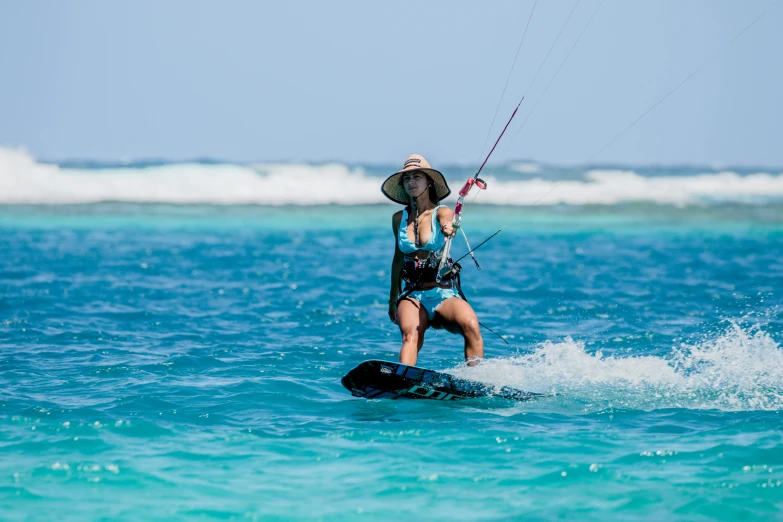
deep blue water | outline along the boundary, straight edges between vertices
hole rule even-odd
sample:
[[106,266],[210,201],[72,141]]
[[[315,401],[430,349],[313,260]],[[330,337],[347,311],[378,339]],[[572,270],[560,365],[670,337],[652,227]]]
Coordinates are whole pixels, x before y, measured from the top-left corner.
[[414,517],[436,520],[580,519],[585,520],[780,520],[783,507],[783,316],[783,216],[779,205],[564,207],[539,208],[473,207],[463,223],[474,244],[505,224],[509,227],[477,252],[483,271],[464,262],[463,287],[483,323],[505,337],[512,347],[485,331],[487,361],[473,369],[461,366],[461,338],[429,331],[418,364],[489,382],[556,394],[528,404],[492,399],[445,404],[434,401],[369,401],[353,398],[339,383],[340,377],[363,359],[396,359],[400,335],[385,313],[392,250],[391,207],[229,207],[101,204],[80,206],[0,207],[0,518],[4,520],[387,519]]

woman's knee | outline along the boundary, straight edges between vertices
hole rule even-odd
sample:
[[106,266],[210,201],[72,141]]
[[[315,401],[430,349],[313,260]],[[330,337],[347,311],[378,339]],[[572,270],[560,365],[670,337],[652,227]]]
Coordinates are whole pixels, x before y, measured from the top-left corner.
[[421,336],[421,332],[419,326],[410,326],[401,328],[401,332],[403,341],[405,343],[411,342],[418,343]]
[[480,336],[480,326],[477,318],[474,314],[472,317],[468,317],[461,321],[460,322],[460,327],[462,328],[464,335],[469,336]]

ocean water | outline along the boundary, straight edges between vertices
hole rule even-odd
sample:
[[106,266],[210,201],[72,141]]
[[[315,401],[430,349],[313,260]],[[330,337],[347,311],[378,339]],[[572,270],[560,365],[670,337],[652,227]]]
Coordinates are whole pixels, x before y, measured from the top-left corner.
[[[476,252],[482,271],[465,261],[462,284],[481,321],[506,339],[485,332],[487,360],[472,369],[461,364],[461,338],[430,330],[418,364],[480,381],[551,393],[553,397],[525,403],[486,399],[459,402],[363,400],[351,397],[338,381],[354,365],[371,358],[395,360],[400,341],[386,308],[393,240],[389,218],[395,209],[379,196],[380,180],[394,165],[235,165],[219,162],[98,164],[41,162],[22,151],[0,148],[0,520],[389,520],[414,517],[432,520],[783,520],[783,174],[771,168],[597,166],[583,170],[518,162],[494,169],[486,192],[469,198],[462,223],[473,244],[505,225],[501,233]],[[443,168],[454,190],[472,173],[468,167]]]

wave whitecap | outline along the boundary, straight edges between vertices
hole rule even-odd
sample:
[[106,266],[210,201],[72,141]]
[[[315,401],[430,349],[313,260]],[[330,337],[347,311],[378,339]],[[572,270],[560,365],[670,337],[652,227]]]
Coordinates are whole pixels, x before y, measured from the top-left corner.
[[[337,163],[320,165],[300,164],[261,164],[257,165],[178,163],[139,167],[101,168],[76,168],[38,162],[26,151],[0,147],[0,204],[77,204],[107,202],[234,205],[239,204],[275,205],[360,205],[389,203],[380,192],[382,178],[368,174],[365,169]],[[488,178],[489,187],[475,203],[518,206],[566,204],[571,205],[613,205],[627,203],[656,203],[682,206],[718,202],[756,202],[783,199],[783,174],[760,173],[745,175],[729,172],[676,176],[643,176],[631,170],[590,170],[579,180],[553,180],[542,177],[520,180]],[[540,167],[526,163],[523,170],[529,174],[539,173]],[[452,186],[463,181],[451,179]]]
[[709,173],[692,176],[677,176],[645,177],[629,170],[592,170],[585,173],[585,181],[557,181],[538,179],[500,183],[500,189],[488,194],[483,202],[508,205],[556,204],[587,205],[591,204],[608,205],[643,202],[683,206],[690,204],[717,202],[749,202],[783,198],[783,174],[775,175],[764,173],[742,175],[732,172]]
[[247,166],[249,165],[184,163],[146,167],[79,169],[39,163],[25,151],[0,149],[0,203],[21,204],[60,204],[117,202],[191,204],[247,204],[278,205],[355,204],[378,203],[384,201],[376,179],[367,176],[360,170],[352,170],[340,163],[316,166],[291,164]]

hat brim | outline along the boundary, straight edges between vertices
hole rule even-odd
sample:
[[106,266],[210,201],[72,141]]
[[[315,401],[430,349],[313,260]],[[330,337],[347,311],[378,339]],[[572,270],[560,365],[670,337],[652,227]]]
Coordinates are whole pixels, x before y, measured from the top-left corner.
[[402,177],[405,173],[420,172],[427,174],[433,181],[438,199],[437,203],[450,195],[451,191],[443,175],[437,170],[430,168],[416,168],[414,169],[404,169],[397,172],[388,177],[382,185],[381,190],[384,195],[389,199],[399,204],[406,205],[410,204],[410,199],[404,188],[400,182]]

